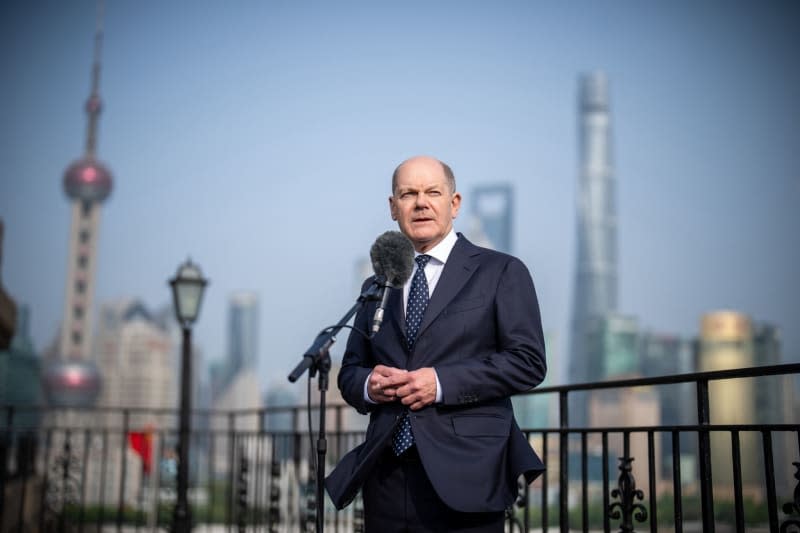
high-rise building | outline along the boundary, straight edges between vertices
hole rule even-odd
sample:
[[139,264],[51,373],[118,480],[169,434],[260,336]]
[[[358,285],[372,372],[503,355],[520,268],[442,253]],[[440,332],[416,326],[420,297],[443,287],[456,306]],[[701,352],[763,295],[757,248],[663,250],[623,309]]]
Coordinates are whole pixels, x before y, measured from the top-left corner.
[[[568,380],[572,383],[584,382],[595,378],[589,372],[591,355],[587,349],[587,338],[593,317],[601,317],[617,310],[617,226],[615,196],[615,180],[613,171],[611,149],[611,127],[608,79],[600,72],[582,76],[579,81],[578,108],[579,160],[577,211],[577,243],[569,357]],[[580,398],[576,397],[576,403],[571,411],[571,422],[582,426],[586,421],[586,408],[585,397]]]
[[[602,427],[660,425],[659,403],[656,391],[651,387],[637,387],[635,388],[613,389],[594,391],[590,396],[588,407],[589,417],[595,425]],[[630,457],[634,458],[632,465],[633,477],[640,483],[648,478],[648,445],[646,433],[631,433],[629,437],[630,441]],[[619,465],[617,458],[624,456],[624,434],[612,431],[608,436],[610,471],[615,472]],[[589,458],[601,456],[598,452],[602,449],[602,435],[598,433],[590,433],[588,440]],[[655,481],[657,485],[662,477],[662,470],[657,463],[654,467]],[[661,442],[655,442],[655,456],[661,456]],[[596,470],[594,474],[589,477],[593,480],[601,480]],[[571,476],[575,469],[571,460],[570,467]],[[594,463],[602,466],[602,459]]]
[[[97,365],[103,384],[98,401],[99,406],[123,408],[149,408],[154,410],[133,412],[124,421],[130,431],[153,431],[157,434],[169,427],[170,421],[157,414],[156,409],[173,409],[177,404],[177,391],[172,362],[174,356],[172,339],[168,330],[141,302],[134,300],[124,300],[103,304],[100,309],[94,351]],[[92,503],[107,501],[107,487],[118,487],[124,480],[127,503],[136,504],[135,496],[144,481],[141,458],[125,443],[126,436],[115,431],[107,436],[104,450],[95,437],[90,445],[86,460],[86,499]],[[101,427],[122,427],[124,417],[118,410],[91,414],[92,418],[86,424]]]
[[513,190],[511,184],[494,184],[475,187],[471,194],[471,211],[472,217],[469,231],[471,240],[479,245],[507,253],[512,253],[513,198]]
[[[794,406],[796,399],[794,383],[794,376],[790,375],[758,377],[754,379],[755,397],[755,415],[758,423],[770,423],[781,424],[793,422],[792,414],[796,412]],[[780,332],[775,325],[763,323],[755,323],[753,333],[754,357],[756,366],[775,365],[782,363]],[[774,434],[773,461],[775,465],[790,465],[796,456],[797,442],[794,434],[786,432]],[[778,468],[776,472],[776,480],[779,493],[789,494],[796,483],[793,477],[793,471],[788,468]]]
[[282,434],[274,440],[275,449],[274,456],[279,461],[290,460],[294,455],[292,435],[297,420],[293,409],[297,406],[298,400],[294,394],[293,389],[284,384],[272,384],[267,390],[264,396],[264,405],[267,410],[264,422],[265,431]]
[[244,369],[256,370],[258,359],[258,333],[259,319],[258,298],[256,293],[241,291],[233,294],[230,298],[229,306],[228,325],[229,329],[228,333],[229,353],[228,357],[230,374],[233,375]]
[[[702,315],[697,357],[698,372],[752,367],[755,362],[753,338],[753,326],[749,317],[736,311],[716,311]],[[750,379],[716,380],[709,384],[709,411],[711,424],[755,424],[755,398],[754,381]],[[725,432],[713,432],[711,436],[713,478],[715,485],[725,491],[733,486],[731,437]],[[759,465],[757,461],[743,461],[741,474],[745,494],[758,495]],[[758,445],[755,433],[743,432],[740,436],[742,457],[758,457]]]
[[[210,380],[212,403],[217,404],[223,396],[227,397],[226,403],[233,402],[235,398],[240,398],[240,394],[231,396],[228,390],[244,374],[252,375],[248,380],[257,382],[259,314],[258,297],[254,292],[240,291],[232,294],[229,299],[228,320],[228,348],[227,355],[224,360],[212,363],[210,369]],[[248,399],[248,408],[260,402],[257,393],[255,397]]]
[[[691,342],[675,335],[645,332],[639,335],[639,373],[645,377],[652,377],[691,373],[695,371],[694,356]],[[695,400],[695,383],[687,382],[653,387],[658,396],[661,423],[670,426],[695,424],[697,420],[697,412]],[[683,483],[690,483],[694,481],[694,474],[697,470],[696,451],[696,437],[690,433],[684,432],[679,435],[681,452],[679,457]],[[661,432],[660,437],[662,454],[660,458],[661,472],[668,472],[672,469],[673,458],[671,441],[672,435],[668,432]]]
[[[257,375],[259,318],[258,315],[258,296],[253,292],[240,291],[232,294],[229,300],[228,323],[228,353],[226,359],[220,364],[213,364],[211,370],[212,408],[221,411],[232,411],[262,408],[262,400],[259,380]],[[217,442],[214,447],[215,464],[224,465],[231,452],[226,442]],[[259,427],[259,419],[255,416],[236,418],[236,429],[256,431]],[[214,417],[209,424],[210,430],[222,432],[228,428],[228,420],[223,417]],[[221,473],[217,470],[215,476]]]
[[95,348],[97,364],[104,384],[98,403],[103,406],[128,407],[173,408],[177,405],[177,399],[173,369],[173,343],[168,330],[154,318],[153,314],[140,302],[135,299],[103,304],[100,310]]
[[591,316],[587,319],[585,334],[585,349],[589,356],[585,364],[592,380],[602,380],[638,374],[639,370],[638,353],[639,331],[637,320],[633,317],[621,315],[616,313],[608,313],[604,315]]

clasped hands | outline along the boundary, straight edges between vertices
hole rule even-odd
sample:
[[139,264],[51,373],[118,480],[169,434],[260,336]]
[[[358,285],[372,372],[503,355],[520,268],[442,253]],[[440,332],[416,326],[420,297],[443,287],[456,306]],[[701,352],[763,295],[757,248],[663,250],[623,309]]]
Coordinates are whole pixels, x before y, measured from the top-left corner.
[[370,375],[367,386],[367,391],[371,399],[377,403],[386,403],[393,402],[398,400],[412,410],[417,410],[435,402],[437,390],[436,375],[433,368],[427,367],[411,371],[377,364]]

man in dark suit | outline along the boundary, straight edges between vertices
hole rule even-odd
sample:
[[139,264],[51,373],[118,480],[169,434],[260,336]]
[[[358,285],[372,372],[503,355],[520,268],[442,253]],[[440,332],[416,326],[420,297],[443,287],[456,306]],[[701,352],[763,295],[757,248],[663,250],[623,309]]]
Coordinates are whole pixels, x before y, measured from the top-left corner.
[[[546,369],[541,321],[534,286],[527,268],[515,257],[475,246],[452,229],[461,201],[450,167],[431,157],[416,157],[405,161],[394,171],[390,201],[390,214],[415,247],[415,271],[402,289],[391,289],[382,329],[370,340],[356,332],[350,334],[337,383],[346,401],[362,413],[371,415],[365,442],[345,456],[325,482],[336,508],[344,508],[362,488],[367,533],[465,531],[502,532],[504,510],[515,501],[519,476],[530,482],[545,469],[515,422],[510,395],[530,389],[543,381]],[[367,332],[376,304],[372,303],[357,314],[354,327]]]

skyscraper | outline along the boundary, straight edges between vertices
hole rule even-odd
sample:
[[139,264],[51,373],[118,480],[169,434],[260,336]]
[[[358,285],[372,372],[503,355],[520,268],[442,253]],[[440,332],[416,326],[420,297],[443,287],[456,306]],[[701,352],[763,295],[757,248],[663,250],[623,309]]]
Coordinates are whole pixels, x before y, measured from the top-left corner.
[[100,69],[100,57],[103,38],[102,17],[99,12],[95,41],[90,95],[85,106],[88,117],[87,135],[84,156],[69,165],[64,174],[63,182],[64,190],[72,205],[71,225],[67,268],[66,289],[58,355],[71,361],[85,361],[89,358],[91,343],[91,315],[96,267],[98,234],[100,219],[100,206],[109,195],[112,187],[112,174],[96,157],[98,122],[102,104],[99,92]]
[[493,184],[475,187],[472,191],[471,197],[472,201],[472,226],[470,230],[470,237],[476,244],[511,254],[512,242],[513,208],[512,187],[508,184]]
[[168,329],[139,300],[122,300],[101,305],[97,329],[95,357],[104,383],[99,402],[103,406],[173,408],[177,402],[173,365],[173,343]]
[[257,362],[258,316],[258,298],[255,293],[241,291],[233,294],[230,299],[229,306],[229,330],[228,334],[229,348],[229,369],[232,375],[243,369],[255,370]]
[[592,380],[603,380],[624,377],[628,377],[639,372],[638,357],[639,327],[637,321],[634,317],[622,315],[614,312],[589,317],[585,334],[585,350],[592,356],[584,363]]
[[[737,311],[714,311],[702,316],[696,358],[699,372],[751,367],[755,362],[753,324],[749,317]],[[709,383],[709,411],[711,424],[756,424],[755,409],[756,403],[754,381],[750,379],[734,379],[730,380],[717,380]],[[734,481],[733,472],[730,467],[733,461],[730,436],[724,432],[712,432],[711,436],[713,484],[726,490],[732,488]],[[747,494],[759,484],[759,463],[755,460],[742,461],[741,480],[744,484],[743,490]],[[754,458],[758,456],[758,445],[756,433],[743,432],[740,437],[742,457]]]
[[[220,411],[233,411],[249,409],[260,409],[262,405],[261,387],[257,373],[258,309],[258,297],[254,292],[240,291],[230,295],[228,315],[228,350],[227,359],[219,366],[212,370],[212,407]],[[224,440],[214,440],[213,451],[215,465],[225,465],[233,451],[229,448],[230,443]],[[258,416],[240,417],[236,423],[238,430],[257,431],[260,423]],[[223,417],[212,417],[209,424],[211,431],[222,433],[228,427],[229,421]],[[261,460],[252,455],[252,451],[247,453],[252,465]],[[214,471],[213,475],[224,475],[225,467]]]
[[[241,407],[251,407],[261,401],[258,389],[257,364],[258,358],[258,297],[254,292],[240,291],[232,294],[229,299],[228,318],[228,346],[227,357],[218,364],[212,365],[211,372],[211,383],[213,403],[218,404],[223,397],[228,398],[228,403],[242,401],[246,404]],[[255,383],[253,393],[241,394],[237,395],[230,390],[238,380],[241,381],[246,374],[247,383]]]
[[[599,72],[581,76],[579,82],[578,101],[579,161],[577,211],[577,243],[569,358],[568,378],[571,383],[585,382],[590,379],[587,338],[593,319],[617,310],[617,227],[615,197],[615,181],[612,168],[608,80],[604,74]],[[586,406],[584,401],[578,401],[571,415],[573,423],[581,425],[586,422]]]

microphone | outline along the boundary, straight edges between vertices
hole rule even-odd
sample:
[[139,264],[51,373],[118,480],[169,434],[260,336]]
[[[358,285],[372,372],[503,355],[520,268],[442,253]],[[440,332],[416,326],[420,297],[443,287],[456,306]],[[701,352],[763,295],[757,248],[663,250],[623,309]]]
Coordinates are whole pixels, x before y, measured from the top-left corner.
[[377,238],[370,251],[370,255],[377,282],[382,286],[382,296],[373,318],[371,330],[371,337],[379,331],[383,320],[385,309],[388,303],[389,288],[401,288],[409,278],[413,269],[414,257],[414,249],[412,244],[405,235],[398,231],[387,231]]

